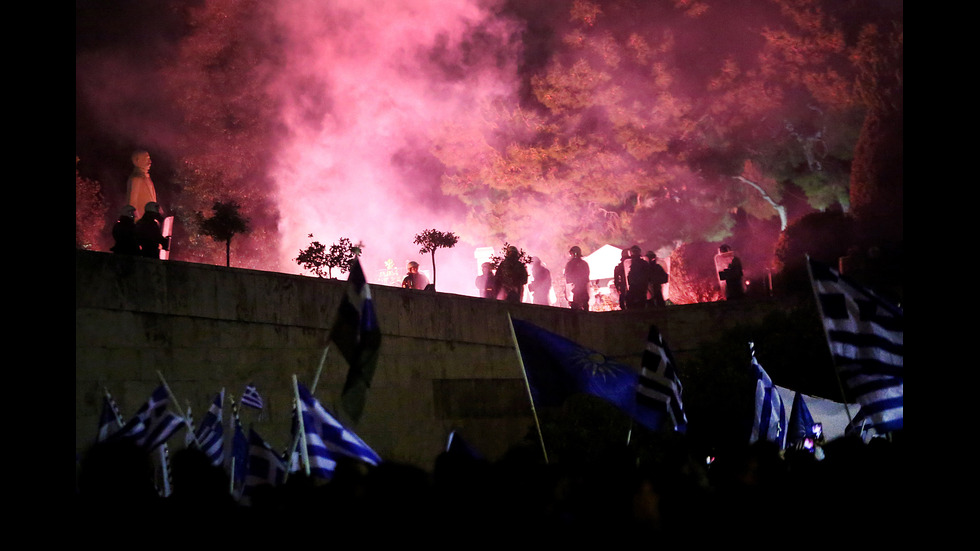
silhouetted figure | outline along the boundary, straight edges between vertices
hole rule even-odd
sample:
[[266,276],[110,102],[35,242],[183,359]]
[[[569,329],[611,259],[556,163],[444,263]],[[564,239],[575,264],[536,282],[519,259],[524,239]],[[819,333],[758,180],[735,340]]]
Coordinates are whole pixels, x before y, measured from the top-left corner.
[[626,300],[628,286],[626,279],[625,266],[629,258],[630,252],[628,248],[621,251],[621,261],[614,269],[613,284],[617,292],[619,306],[620,310],[626,310],[625,300]]
[[160,258],[160,250],[169,250],[169,240],[163,236],[162,227],[163,219],[158,203],[154,202],[148,202],[145,206],[143,216],[135,223],[135,236],[140,249],[140,255],[149,258]]
[[409,261],[407,268],[407,274],[402,282],[402,287],[406,289],[425,290],[429,285],[429,281],[423,273],[419,272],[419,264],[414,261]]
[[82,459],[79,477],[79,514],[103,520],[106,511],[112,511],[116,515],[142,515],[151,514],[162,503],[154,484],[154,474],[152,462],[148,453],[131,441],[121,439],[96,443]]
[[646,306],[648,289],[651,275],[649,265],[642,256],[640,248],[635,245],[629,249],[629,254],[621,262],[614,272],[614,280],[618,277],[620,281],[616,288],[620,294],[620,301],[624,310],[633,310],[642,309]]
[[722,293],[727,300],[731,300],[740,298],[744,296],[743,280],[744,276],[741,261],[734,253],[729,245],[724,244],[719,247],[719,253],[714,258],[716,270],[718,274],[719,282]]
[[665,306],[665,299],[663,295],[663,285],[667,283],[669,279],[667,272],[657,261],[656,254],[652,251],[648,251],[645,256],[647,260],[650,270],[650,276],[647,296],[649,305],[653,307],[660,307]]
[[212,465],[209,457],[201,450],[194,448],[184,448],[175,453],[171,462],[171,469],[173,488],[168,503],[182,513],[190,513],[194,516],[214,515],[231,512],[237,506],[229,491],[229,478],[221,467]]
[[135,218],[139,219],[146,213],[140,208],[150,202],[157,203],[157,197],[152,180],[149,175],[149,170],[151,166],[151,161],[149,153],[141,150],[133,153],[131,158],[133,166],[133,170],[127,181],[127,186],[126,197],[129,204],[134,206],[136,210]]
[[479,296],[486,298],[495,298],[496,284],[496,279],[493,270],[492,263],[486,262],[481,265],[482,271],[481,275],[477,276],[475,283]]
[[566,285],[566,299],[570,290],[571,296],[569,302],[571,309],[587,311],[589,307],[589,283],[590,271],[588,263],[582,257],[582,252],[579,246],[573,246],[569,251],[570,258],[565,267],[564,274]]
[[521,303],[523,298],[524,287],[527,283],[529,276],[526,266],[521,260],[519,251],[516,247],[510,246],[496,271],[497,298],[508,302]]
[[534,304],[545,305],[550,305],[550,292],[552,285],[550,270],[543,265],[539,257],[532,257],[531,272],[533,280],[528,286]]
[[123,209],[112,230],[112,235],[115,243],[111,249],[115,254],[137,255],[141,252],[136,239],[135,228],[135,213],[136,209],[131,205],[126,205]]

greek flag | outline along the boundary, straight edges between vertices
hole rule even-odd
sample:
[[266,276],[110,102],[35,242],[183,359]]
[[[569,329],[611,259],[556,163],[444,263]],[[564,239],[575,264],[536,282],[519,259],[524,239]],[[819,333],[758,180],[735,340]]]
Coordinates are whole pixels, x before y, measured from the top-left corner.
[[794,398],[791,411],[788,428],[786,446],[788,448],[800,448],[807,439],[814,439],[816,435],[813,432],[814,420],[807,405],[802,393],[797,392]]
[[264,404],[262,398],[254,385],[250,383],[251,384],[246,385],[243,395],[241,399],[241,404],[247,406],[257,409],[262,409]]
[[328,479],[332,477],[338,460],[342,457],[350,457],[372,465],[378,465],[381,461],[381,457],[355,434],[345,427],[318,402],[303,385],[297,382],[302,431],[305,439],[305,447],[310,476]]
[[241,424],[238,413],[238,405],[232,398],[232,433],[231,446],[228,463],[229,476],[233,486],[236,490],[236,494],[240,495],[241,489],[244,484],[248,471],[249,443]]
[[751,354],[751,364],[755,371],[756,380],[755,407],[750,443],[762,440],[774,442],[779,445],[780,449],[784,449],[786,432],[786,416],[783,401],[772,380],[756,359],[755,354],[754,343],[749,343]]
[[365,405],[367,389],[370,387],[377,364],[381,333],[375,313],[370,290],[358,259],[356,257],[351,264],[347,288],[339,307],[337,317],[330,334],[330,340],[336,344],[349,365],[349,369],[341,396],[342,406],[354,423],[359,421]]
[[106,388],[104,390],[102,410],[100,416],[97,437],[97,441],[101,442],[106,440],[114,433],[124,426],[124,423],[115,402]]
[[861,405],[861,411],[870,421],[876,433],[882,434],[903,429],[903,384],[904,380],[903,359],[904,355],[903,344],[904,331],[903,310],[879,297],[869,290],[841,275],[830,267],[809,259],[808,265],[811,279],[831,353],[843,386],[851,393],[851,397]]
[[638,415],[651,419],[648,423],[660,428],[667,428],[679,432],[685,432],[687,428],[687,420],[681,397],[683,389],[672,355],[657,327],[651,326],[648,335],[647,343],[642,358],[642,366],[636,389],[636,398]]
[[170,396],[165,386],[161,385],[154,390],[149,399],[138,411],[136,415],[123,427],[109,438],[129,439],[148,451],[153,451],[165,442],[178,430],[186,424],[185,419],[181,416],[169,411]]
[[259,486],[267,485],[275,487],[283,483],[286,470],[282,459],[273,449],[253,428],[249,430],[248,448],[247,471],[244,484],[243,497],[250,497]]
[[213,465],[218,466],[223,463],[223,441],[222,410],[224,398],[223,390],[216,395],[212,404],[203,419],[196,432],[196,440],[201,449],[210,459]]

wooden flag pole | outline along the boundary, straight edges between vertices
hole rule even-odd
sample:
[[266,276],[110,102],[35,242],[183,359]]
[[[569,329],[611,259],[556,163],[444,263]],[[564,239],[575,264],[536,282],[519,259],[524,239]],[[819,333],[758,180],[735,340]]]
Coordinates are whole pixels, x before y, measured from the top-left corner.
[[549,460],[537,412],[535,407],[530,385],[526,372],[516,335],[511,316],[508,310],[507,315],[511,335],[517,357],[525,383],[529,398],[532,412],[538,432],[542,450],[546,464],[548,464]]
[[[157,372],[161,382],[174,404],[179,408],[179,402],[164,378],[161,371],[158,370]],[[185,422],[187,422],[187,428],[195,445],[200,449],[201,447],[194,432],[193,427],[189,420],[185,417]]]
[[119,429],[126,425],[122,417],[114,400],[108,390],[107,387],[103,387],[104,395],[108,401],[118,425]]
[[853,419],[849,410],[847,399],[840,376],[839,370],[836,365],[836,361],[833,356],[831,343],[824,320],[824,314],[818,291],[815,285],[809,255],[805,255],[805,259],[807,267],[807,271],[813,292],[820,320],[821,327],[823,331],[834,368],[835,377],[841,394],[842,400],[848,420],[848,424],[852,423]]
[[308,477],[310,474],[310,469],[305,430],[303,422],[301,401],[298,390],[298,382],[295,373],[292,378],[296,403],[297,405],[297,421],[301,450],[301,456],[303,461],[304,471]]
[[318,368],[314,377],[312,385],[310,388],[310,393],[315,393],[319,378],[323,368],[328,352],[330,348],[330,343],[325,348],[322,355]]
[[[293,437],[286,459],[287,468],[284,477],[284,481],[288,480],[289,472],[289,465],[291,464],[293,455],[298,447],[300,438],[305,438],[305,433]],[[324,350],[310,390],[311,394],[315,392],[330,346],[329,343]],[[297,396],[296,406],[297,418],[302,414],[299,410],[298,394]],[[304,453],[306,453],[305,448],[305,440],[304,443]],[[309,474],[309,470],[307,465],[307,474]],[[295,374],[294,379],[295,382]]]
[[229,393],[229,400],[232,406],[232,413],[229,417],[229,433],[231,436],[231,445],[229,481],[229,490],[231,495],[235,496],[235,473],[236,459],[234,451],[234,442],[238,420],[238,414],[236,402],[235,402],[233,393]]

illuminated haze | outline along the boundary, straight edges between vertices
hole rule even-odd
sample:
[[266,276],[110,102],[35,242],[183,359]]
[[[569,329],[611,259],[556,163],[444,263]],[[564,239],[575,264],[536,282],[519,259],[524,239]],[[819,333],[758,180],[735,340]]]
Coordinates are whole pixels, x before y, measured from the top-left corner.
[[402,276],[406,260],[418,259],[424,271],[430,269],[430,259],[420,256],[413,236],[427,228],[456,232],[464,238],[456,248],[436,251],[438,290],[472,295],[476,266],[472,248],[476,245],[500,246],[493,243],[473,243],[464,232],[465,213],[462,204],[441,194],[439,164],[427,153],[427,131],[442,124],[479,115],[479,105],[496,97],[512,99],[517,86],[515,45],[519,28],[508,20],[495,17],[482,2],[360,2],[310,2],[284,2],[277,13],[286,43],[286,60],[277,77],[277,94],[283,102],[282,121],[289,131],[275,157],[271,175],[276,183],[280,214],[281,264],[287,267],[300,249],[310,242],[309,233],[325,244],[344,236],[364,244],[363,261],[370,281],[374,270],[390,258]]
[[[564,250],[571,244],[582,244],[587,254],[601,243],[563,243],[562,231],[589,231],[581,204],[617,205],[622,189],[657,190],[659,184],[631,183],[617,171],[628,155],[616,152],[607,171],[580,170],[577,181],[531,182],[534,193],[518,194],[499,237],[491,238],[472,216],[482,211],[441,189],[446,168],[433,154],[434,145],[464,149],[439,157],[480,167],[482,147],[506,148],[511,142],[489,143],[496,131],[484,108],[496,102],[507,112],[526,105],[528,114],[541,105],[527,92],[531,75],[542,75],[549,62],[570,63],[575,60],[562,36],[571,26],[569,12],[587,3],[521,0],[505,6],[505,0],[284,0],[272,3],[221,0],[132,3],[121,0],[79,0],[76,6],[76,124],[94,126],[119,147],[114,151],[80,151],[82,172],[110,186],[105,198],[114,212],[129,171],[129,153],[138,146],[154,154],[154,179],[164,207],[178,190],[162,175],[164,159],[177,164],[187,152],[218,159],[242,157],[244,148],[260,157],[240,164],[262,174],[235,192],[261,197],[251,221],[278,251],[237,265],[301,274],[294,257],[314,240],[329,245],[345,237],[364,244],[362,260],[369,282],[380,282],[380,269],[390,260],[399,281],[408,260],[419,260],[423,271],[431,271],[430,259],[420,254],[413,237],[425,229],[456,232],[462,238],[455,248],[436,251],[438,290],[471,295],[477,270],[475,247],[500,248],[505,240],[543,258],[555,274],[560,273]],[[682,8],[702,3],[650,3],[641,20],[628,11],[603,15],[608,25],[630,25],[647,32],[658,26],[672,47],[664,50],[662,80],[619,71],[612,77],[618,87],[641,83],[632,93],[652,98],[651,82],[663,87],[664,98],[681,98],[663,106],[664,121],[636,119],[651,128],[637,144],[680,137],[687,123],[711,112],[714,105],[687,108],[721,66],[732,55],[750,68],[762,41],[758,33],[777,9],[771,3],[712,3],[712,17],[689,17]],[[652,249],[674,243],[679,235],[705,236],[719,204],[729,200],[698,166],[688,166],[690,157],[680,155],[655,163],[671,192],[634,198],[658,206],[647,219],[626,230],[646,237]],[[758,252],[746,265],[765,265],[778,227],[763,206],[755,212],[766,238],[736,243],[741,253]],[[232,85],[214,88],[232,96],[223,102],[187,102],[181,92],[207,80],[201,74]],[[261,123],[244,129],[242,141],[223,141],[225,128],[208,118],[213,107],[217,117],[257,116]],[[229,32],[264,54],[233,63],[221,66]],[[583,109],[581,133],[593,136],[609,131],[610,121],[596,109]],[[261,24],[235,28],[234,10],[261,10]],[[117,173],[85,173],[86,163],[103,154]],[[206,12],[194,28],[185,27],[186,9]],[[757,112],[729,113],[757,121],[773,106],[762,105]],[[520,141],[519,128],[500,129],[503,140]],[[579,195],[579,206],[561,203],[562,192]],[[84,133],[76,130],[77,148],[85,149]],[[779,107],[770,119],[793,118]],[[681,141],[695,149],[702,145],[684,135]],[[198,126],[185,122],[189,110]]]

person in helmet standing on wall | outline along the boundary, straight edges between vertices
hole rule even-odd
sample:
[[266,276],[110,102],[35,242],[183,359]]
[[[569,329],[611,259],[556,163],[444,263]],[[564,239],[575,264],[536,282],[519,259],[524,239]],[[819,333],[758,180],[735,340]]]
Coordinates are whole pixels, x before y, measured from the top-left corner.
[[131,205],[126,205],[122,210],[117,220],[112,229],[112,235],[114,240],[114,244],[110,250],[117,254],[132,255],[136,255],[140,254],[140,249],[136,239],[135,230],[135,213],[136,209]]
[[571,309],[587,311],[589,308],[589,285],[590,269],[588,264],[582,257],[582,252],[579,246],[573,246],[569,251],[570,260],[566,264],[564,271],[564,275],[566,284],[566,290],[570,290],[571,294],[569,301]]
[[523,300],[524,288],[528,281],[529,275],[526,266],[522,260],[520,251],[515,246],[508,246],[504,258],[500,263],[496,271],[497,299],[520,304]]
[[160,250],[169,250],[169,239],[163,236],[163,228],[162,230],[163,217],[161,213],[159,204],[155,202],[149,202],[145,204],[143,216],[135,223],[135,236],[140,248],[140,255],[149,258],[160,258]]

